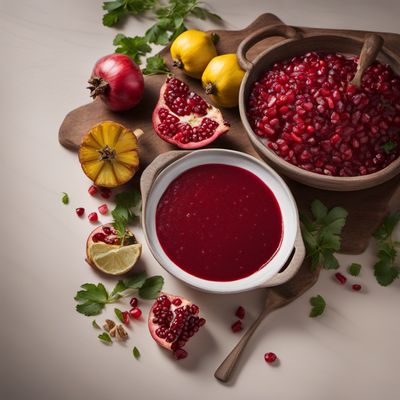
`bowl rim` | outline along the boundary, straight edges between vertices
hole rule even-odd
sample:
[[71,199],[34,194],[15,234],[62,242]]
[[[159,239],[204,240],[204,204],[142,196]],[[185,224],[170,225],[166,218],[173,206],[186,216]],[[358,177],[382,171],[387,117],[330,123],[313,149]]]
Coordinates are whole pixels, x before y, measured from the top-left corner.
[[[271,167],[252,156],[238,151],[223,149],[202,149],[188,154],[174,161],[163,169],[153,181],[142,211],[142,224],[145,238],[151,252],[160,265],[170,274],[193,287],[207,292],[218,293],[235,293],[250,290],[261,286],[278,273],[291,255],[293,250],[299,223],[297,205],[290,190],[284,181]],[[232,281],[211,281],[194,276],[185,271],[175,264],[164,252],[156,234],[155,215],[157,205],[162,195],[171,182],[184,171],[201,164],[215,163],[235,165],[248,170],[256,175],[268,186],[275,196],[281,210],[283,227],[281,244],[272,258],[259,270],[247,277]],[[266,177],[271,178],[267,184]],[[209,160],[221,160],[212,162]],[[248,167],[253,166],[253,170]]]
[[[314,172],[305,170],[288,162],[280,157],[268,147],[264,145],[263,141],[253,130],[248,120],[246,113],[246,104],[245,93],[249,80],[255,73],[254,66],[260,62],[266,55],[279,47],[289,45],[294,42],[305,41],[311,41],[317,38],[328,38],[344,40],[355,42],[362,44],[362,40],[351,35],[347,36],[337,34],[333,35],[329,34],[326,35],[316,34],[297,39],[287,39],[269,47],[256,56],[252,62],[253,66],[251,69],[247,70],[241,84],[239,92],[239,110],[241,121],[251,142],[259,154],[261,154],[270,161],[274,168],[278,169],[282,173],[295,180],[311,186],[328,190],[347,191],[366,189],[379,185],[391,179],[400,173],[400,156],[384,168],[376,172],[362,176],[344,177],[324,175]],[[400,57],[384,45],[381,50],[387,57],[397,63],[400,69]]]

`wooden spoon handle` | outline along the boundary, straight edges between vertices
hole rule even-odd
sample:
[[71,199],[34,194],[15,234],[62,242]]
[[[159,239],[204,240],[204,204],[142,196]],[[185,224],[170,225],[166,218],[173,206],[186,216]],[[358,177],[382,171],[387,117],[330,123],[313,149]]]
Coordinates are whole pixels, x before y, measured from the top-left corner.
[[223,382],[227,382],[231,376],[233,370],[237,363],[239,358],[247,344],[250,339],[261,322],[266,316],[270,311],[267,307],[258,317],[242,337],[237,344],[221,364],[215,372],[214,377]]
[[383,45],[384,41],[382,37],[376,34],[372,33],[367,35],[364,42],[361,52],[358,64],[356,73],[351,83],[356,86],[360,88],[362,77],[365,71],[374,61]]

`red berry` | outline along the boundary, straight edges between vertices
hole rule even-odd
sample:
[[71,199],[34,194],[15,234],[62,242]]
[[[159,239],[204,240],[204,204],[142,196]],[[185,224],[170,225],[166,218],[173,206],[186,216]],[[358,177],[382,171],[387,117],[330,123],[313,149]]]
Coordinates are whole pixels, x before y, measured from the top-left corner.
[[264,358],[267,363],[272,363],[276,361],[277,359],[277,358],[276,354],[272,352],[267,352],[269,353],[265,353]]
[[132,299],[131,297],[130,304],[133,308],[137,307],[138,302],[137,298],[133,297]]
[[338,271],[335,275],[336,280],[342,285],[344,285],[346,283],[347,279],[344,275],[339,272]]
[[107,188],[102,188],[100,192],[100,196],[105,199],[106,199],[110,198],[111,194],[111,190]]
[[174,356],[177,360],[178,360],[186,358],[188,354],[184,349],[180,348],[179,348],[173,352]]
[[136,307],[132,308],[129,312],[130,316],[135,319],[141,318],[140,317],[142,314],[142,312],[139,308]]
[[91,196],[95,196],[97,192],[97,187],[93,185],[89,187],[88,192]]
[[360,286],[362,285],[357,284],[353,284],[352,287],[353,290],[356,291],[360,291],[362,287]]
[[98,207],[98,210],[100,214],[105,215],[108,213],[108,208],[107,204],[102,204],[102,205]]
[[127,325],[128,323],[129,325],[129,312],[127,311],[123,311],[122,314],[123,319],[123,323]]
[[240,332],[243,328],[242,323],[240,320],[238,320],[232,324],[231,329],[234,333]]
[[80,217],[84,214],[85,210],[84,208],[80,207],[78,208],[76,208],[76,214]]
[[236,311],[235,315],[239,318],[242,319],[245,317],[245,309],[241,306],[239,306]]
[[92,222],[97,222],[98,220],[98,216],[96,212],[93,212],[89,214],[88,217],[89,221]]

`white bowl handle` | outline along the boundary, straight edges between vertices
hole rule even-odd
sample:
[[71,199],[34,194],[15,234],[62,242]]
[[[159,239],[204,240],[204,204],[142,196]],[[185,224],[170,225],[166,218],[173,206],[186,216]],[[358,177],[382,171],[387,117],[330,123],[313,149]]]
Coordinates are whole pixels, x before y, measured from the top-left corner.
[[270,287],[280,285],[288,281],[297,273],[301,266],[305,257],[305,248],[302,237],[299,223],[294,244],[294,254],[289,264],[283,272],[277,273],[274,277],[263,284],[259,287]]

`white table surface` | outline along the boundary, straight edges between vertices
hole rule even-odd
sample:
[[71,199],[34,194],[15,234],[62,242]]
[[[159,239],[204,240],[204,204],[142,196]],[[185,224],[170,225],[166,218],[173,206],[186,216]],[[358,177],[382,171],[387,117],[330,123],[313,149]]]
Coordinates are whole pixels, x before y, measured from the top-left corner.
[[[101,1],[0,0],[1,149],[0,170],[2,183],[0,207],[2,213],[1,232],[1,258],[0,397],[6,399],[157,399],[244,399],[347,399],[399,399],[400,326],[399,311],[400,281],[387,288],[380,287],[373,276],[374,246],[361,256],[339,256],[343,267],[354,261],[364,265],[359,279],[366,290],[362,293],[355,293],[334,283],[330,272],[323,272],[317,285],[296,302],[270,316],[261,326],[247,349],[231,384],[223,385],[214,379],[213,372],[241,336],[230,332],[235,307],[241,303],[248,311],[244,324],[249,325],[261,308],[263,291],[228,296],[211,296],[191,290],[163,272],[145,246],[141,265],[151,274],[162,273],[166,279],[165,290],[187,296],[200,306],[207,320],[206,328],[189,345],[190,357],[182,362],[175,362],[152,341],[144,321],[135,323],[126,346],[115,344],[110,348],[98,342],[90,319],[77,313],[73,296],[82,283],[103,281],[84,261],[85,240],[91,228],[87,220],[75,217],[74,208],[83,205],[90,212],[102,202],[87,195],[88,179],[83,175],[75,153],[66,150],[57,143],[58,128],[66,112],[88,101],[86,82],[94,62],[101,56],[113,51],[112,40],[118,30],[101,26]],[[274,12],[289,24],[391,31],[399,33],[400,2],[385,0],[280,1],[226,0],[210,2],[214,10],[225,18],[228,28],[243,28],[262,12]],[[309,297],[321,293],[329,303],[325,314],[317,319],[309,319]],[[151,20],[130,18],[119,30],[130,35],[141,34],[151,24]],[[263,356],[266,351],[276,351],[281,361],[279,366],[271,367],[264,362]],[[65,207],[60,200],[62,191],[69,192],[71,204]],[[133,359],[131,351],[135,344],[143,354],[140,361]],[[212,24],[195,21],[192,26],[211,28]],[[110,305],[98,321],[113,313]],[[146,315],[151,303],[147,302],[142,305]],[[143,242],[139,226],[134,231]]]

